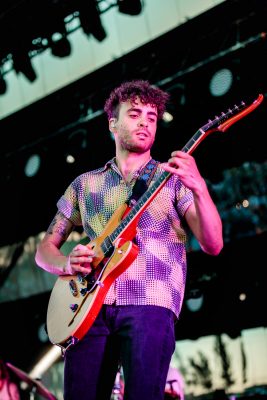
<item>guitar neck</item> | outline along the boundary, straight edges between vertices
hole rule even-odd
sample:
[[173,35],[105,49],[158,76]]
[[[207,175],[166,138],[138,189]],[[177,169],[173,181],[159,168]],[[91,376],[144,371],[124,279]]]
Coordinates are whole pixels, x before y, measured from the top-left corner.
[[[169,179],[171,177],[172,173],[164,171],[160,176],[153,184],[150,188],[148,188],[145,192],[131,209],[124,219],[120,222],[119,226],[115,229],[109,237],[110,242],[113,243],[116,241],[126,228],[128,228],[129,224],[134,223],[144,211]],[[206,136],[206,132],[205,132],[200,129],[194,135],[186,144],[181,151],[191,154],[204,138]]]

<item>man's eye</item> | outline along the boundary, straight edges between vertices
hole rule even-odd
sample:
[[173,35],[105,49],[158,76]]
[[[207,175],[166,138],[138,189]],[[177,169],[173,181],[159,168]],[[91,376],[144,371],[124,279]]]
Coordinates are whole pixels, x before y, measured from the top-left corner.
[[134,118],[138,117],[138,114],[130,114],[128,115],[132,118]]

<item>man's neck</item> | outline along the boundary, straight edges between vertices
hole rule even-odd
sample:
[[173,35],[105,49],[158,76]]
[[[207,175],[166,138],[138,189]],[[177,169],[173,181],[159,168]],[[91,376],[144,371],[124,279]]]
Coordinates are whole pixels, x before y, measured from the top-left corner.
[[116,162],[119,169],[123,176],[126,181],[130,181],[132,178],[135,172],[141,169],[143,169],[141,168],[147,164],[147,163],[151,158],[150,152],[143,153],[145,154],[132,153],[125,155],[120,155],[116,154]]

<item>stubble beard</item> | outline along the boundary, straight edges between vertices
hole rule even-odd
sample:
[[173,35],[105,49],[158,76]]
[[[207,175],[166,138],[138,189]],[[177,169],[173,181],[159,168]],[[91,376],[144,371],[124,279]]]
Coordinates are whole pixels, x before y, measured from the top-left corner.
[[121,147],[125,150],[136,153],[141,154],[146,152],[150,150],[154,142],[155,141],[150,140],[149,142],[143,143],[137,143],[130,137],[126,138],[124,137],[121,141]]

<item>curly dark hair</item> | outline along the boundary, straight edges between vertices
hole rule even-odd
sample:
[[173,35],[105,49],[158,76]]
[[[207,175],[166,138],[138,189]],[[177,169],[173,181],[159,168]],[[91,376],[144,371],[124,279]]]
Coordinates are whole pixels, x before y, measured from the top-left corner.
[[150,104],[156,107],[158,112],[158,119],[161,119],[165,110],[167,102],[169,98],[169,94],[158,88],[152,85],[146,80],[131,80],[123,83],[112,91],[106,101],[104,106],[104,110],[109,118],[118,118],[119,110],[120,103],[128,101],[128,100],[133,101],[138,97],[142,103],[146,104]]

